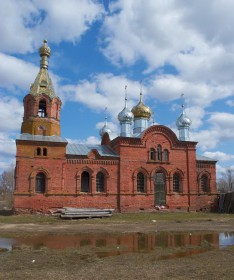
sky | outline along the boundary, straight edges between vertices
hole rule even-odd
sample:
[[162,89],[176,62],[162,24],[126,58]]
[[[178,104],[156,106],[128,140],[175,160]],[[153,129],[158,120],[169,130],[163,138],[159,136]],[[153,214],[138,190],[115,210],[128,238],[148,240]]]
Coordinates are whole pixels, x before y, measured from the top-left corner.
[[128,100],[128,107],[131,108],[138,103],[142,86],[143,102],[153,110],[153,118],[149,122],[169,126],[178,136],[178,131],[175,123],[181,112],[181,94],[184,93],[186,114],[192,121],[190,132],[190,141],[198,141],[197,153],[218,160],[216,173],[220,174],[227,168],[234,168],[234,31],[234,0],[70,0],[0,0],[0,119],[0,172],[15,163],[15,139],[20,132],[23,113],[23,97],[29,93],[30,86],[39,71],[40,60],[38,49],[46,38],[51,49],[51,56],[49,62],[49,72],[57,94],[63,102],[61,113],[61,136],[73,143],[85,143],[100,144],[99,130],[104,125],[105,115],[114,135],[120,135],[120,126],[116,115],[124,108],[125,86]]

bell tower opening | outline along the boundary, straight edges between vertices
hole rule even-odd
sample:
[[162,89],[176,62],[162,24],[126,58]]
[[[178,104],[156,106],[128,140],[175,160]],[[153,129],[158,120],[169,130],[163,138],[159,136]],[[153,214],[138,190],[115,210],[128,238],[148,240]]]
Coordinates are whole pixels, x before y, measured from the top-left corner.
[[46,100],[42,99],[44,100],[40,100],[39,104],[38,115],[40,117],[47,117],[46,108]]

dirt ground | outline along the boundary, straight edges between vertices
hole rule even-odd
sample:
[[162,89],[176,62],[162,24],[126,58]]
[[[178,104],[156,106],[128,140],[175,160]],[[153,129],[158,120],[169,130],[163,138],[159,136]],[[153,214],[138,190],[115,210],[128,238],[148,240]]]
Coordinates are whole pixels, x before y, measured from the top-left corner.
[[[103,279],[173,279],[233,279],[234,271],[234,246],[229,246],[221,249],[217,247],[199,250],[199,253],[188,256],[183,256],[183,248],[174,250],[169,248],[167,249],[157,248],[147,253],[141,252],[134,252],[101,258],[96,255],[93,250],[86,248],[69,248],[58,250],[46,248],[33,249],[27,246],[23,246],[9,252],[0,252],[0,279],[25,279],[51,279],[62,280],[67,279],[71,280],[76,279]],[[149,222],[131,223],[122,222],[105,224],[101,223],[84,223],[80,224],[76,222],[67,224],[44,225],[38,224],[0,224],[0,237],[15,236],[25,236],[45,234],[49,233],[64,234],[116,234],[137,233],[164,232],[191,232],[191,234],[198,232],[234,232],[234,219],[225,219],[209,220],[199,221],[161,221],[153,220]]]

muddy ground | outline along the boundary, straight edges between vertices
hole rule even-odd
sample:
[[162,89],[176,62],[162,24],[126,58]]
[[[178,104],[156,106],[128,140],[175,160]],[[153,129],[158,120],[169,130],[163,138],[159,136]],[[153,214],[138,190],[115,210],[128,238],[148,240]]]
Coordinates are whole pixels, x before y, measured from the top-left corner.
[[[84,248],[69,248],[58,250],[43,247],[38,249],[33,249],[28,246],[23,246],[9,252],[0,252],[0,279],[48,279],[52,280],[95,279],[175,279],[234,279],[234,246],[230,246],[222,248],[208,244],[200,244],[201,248],[194,248],[199,249],[197,254],[183,255],[184,248],[168,249],[157,248],[146,253],[142,252],[137,252],[104,257],[98,257],[92,249]],[[51,233],[62,234],[115,234],[138,233],[163,232],[189,232],[192,234],[196,232],[234,232],[234,219],[227,219],[210,219],[199,221],[158,221],[156,220],[136,222],[98,223],[90,223],[88,222],[80,224],[76,222],[72,223],[45,225],[37,224],[0,224],[0,237],[23,236],[27,236]]]

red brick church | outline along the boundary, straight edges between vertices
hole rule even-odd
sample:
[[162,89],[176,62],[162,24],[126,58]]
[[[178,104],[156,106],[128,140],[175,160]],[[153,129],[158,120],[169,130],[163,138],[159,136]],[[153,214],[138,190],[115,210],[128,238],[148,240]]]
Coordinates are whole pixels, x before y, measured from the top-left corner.
[[196,148],[197,142],[191,141],[189,137],[190,119],[186,116],[183,105],[181,114],[176,122],[179,132],[179,137],[168,127],[161,125],[149,125],[152,110],[143,103],[141,93],[139,103],[130,110],[127,106],[127,101],[125,97],[125,106],[118,116],[120,124],[120,136],[111,140],[111,133],[106,120],[104,127],[100,130],[101,140],[100,145],[72,144],[60,136],[60,119],[61,101],[55,92],[48,71],[48,60],[50,56],[50,49],[44,40],[44,45],[38,50],[41,57],[39,73],[24,100],[24,115],[20,134],[16,141],[17,150],[16,159],[14,206],[16,211],[40,211],[45,213],[50,209],[65,207],[94,208],[110,208],[120,212],[146,210],[152,210],[160,206],[164,206],[175,209],[198,210],[205,207],[209,207],[217,196],[216,187],[216,161],[196,154]]

